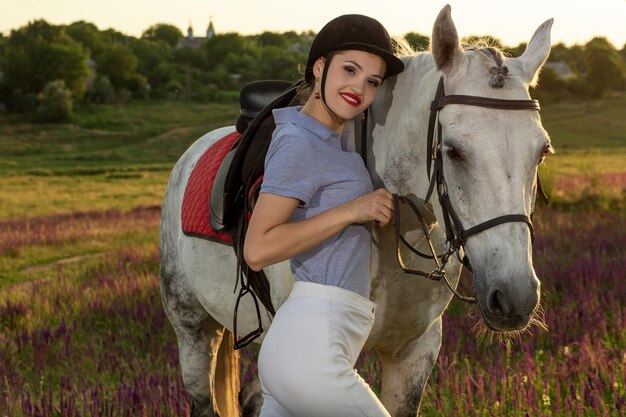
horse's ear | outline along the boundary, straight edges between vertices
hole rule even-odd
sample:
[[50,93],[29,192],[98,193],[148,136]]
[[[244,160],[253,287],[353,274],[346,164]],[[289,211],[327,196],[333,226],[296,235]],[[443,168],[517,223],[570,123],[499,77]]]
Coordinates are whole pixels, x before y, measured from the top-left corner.
[[521,64],[521,72],[527,83],[532,87],[536,84],[538,73],[548,56],[551,48],[551,38],[550,33],[554,18],[546,21],[536,30],[524,52],[519,58],[513,59]]
[[446,5],[440,12],[434,24],[431,43],[431,49],[438,69],[445,73],[449,74],[455,66],[459,63],[463,56],[463,50],[461,46],[456,28],[451,16],[451,9],[450,5]]

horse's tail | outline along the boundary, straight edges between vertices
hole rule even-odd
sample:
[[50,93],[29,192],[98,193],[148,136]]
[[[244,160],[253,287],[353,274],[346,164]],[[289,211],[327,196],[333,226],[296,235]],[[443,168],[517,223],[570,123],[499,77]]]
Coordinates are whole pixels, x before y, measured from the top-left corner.
[[240,388],[239,365],[239,352],[234,349],[234,338],[233,333],[224,328],[224,333],[220,345],[218,353],[218,360],[216,361],[215,384],[215,399],[220,417],[237,417],[240,415],[238,397]]

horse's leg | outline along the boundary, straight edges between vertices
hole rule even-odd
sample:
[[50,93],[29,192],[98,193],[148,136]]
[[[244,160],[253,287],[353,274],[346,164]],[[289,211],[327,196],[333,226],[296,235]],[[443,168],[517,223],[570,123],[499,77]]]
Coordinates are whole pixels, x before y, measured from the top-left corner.
[[382,365],[383,372],[382,379],[382,391],[381,400],[392,416],[397,417],[414,417],[418,415],[423,391],[428,378],[436,361],[441,344],[441,336],[442,332],[441,317],[439,317],[432,325],[426,333],[411,343],[408,347],[403,349],[401,357],[395,357],[378,352]]
[[164,308],[177,336],[183,382],[190,397],[192,417],[234,417],[238,415],[237,397],[239,388],[238,365],[238,357],[232,346],[232,335],[228,330],[226,335],[223,327],[213,319],[193,296],[180,297],[180,293],[175,297],[167,296],[167,291],[163,291]]
[[263,403],[262,389],[258,375],[242,387],[239,396],[239,400],[242,417],[258,417]]

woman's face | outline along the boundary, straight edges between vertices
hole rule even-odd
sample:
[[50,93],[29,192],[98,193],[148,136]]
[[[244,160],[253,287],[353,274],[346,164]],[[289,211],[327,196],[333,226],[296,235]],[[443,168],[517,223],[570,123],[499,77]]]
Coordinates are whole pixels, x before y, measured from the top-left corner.
[[323,65],[330,65],[326,79],[325,88],[326,105],[331,109],[334,114],[344,120],[351,120],[360,114],[372,103],[381,84],[386,70],[386,65],[383,59],[375,54],[358,50],[347,50],[335,54],[329,63],[319,59],[314,70],[315,75],[320,78],[323,70]]

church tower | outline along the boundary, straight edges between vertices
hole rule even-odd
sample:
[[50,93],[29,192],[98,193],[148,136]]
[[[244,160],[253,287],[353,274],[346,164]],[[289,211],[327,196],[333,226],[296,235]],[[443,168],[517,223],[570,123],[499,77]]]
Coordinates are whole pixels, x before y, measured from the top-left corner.
[[215,31],[212,20],[212,17],[210,17],[210,20],[209,25],[206,32],[206,38],[209,39],[213,38],[215,35]]
[[192,39],[194,38],[193,34],[193,30],[192,25],[190,20],[190,22],[187,31],[187,39]]

